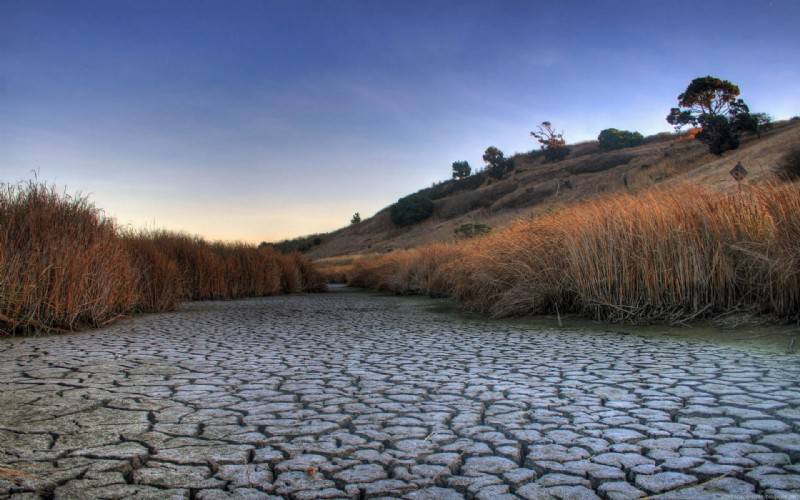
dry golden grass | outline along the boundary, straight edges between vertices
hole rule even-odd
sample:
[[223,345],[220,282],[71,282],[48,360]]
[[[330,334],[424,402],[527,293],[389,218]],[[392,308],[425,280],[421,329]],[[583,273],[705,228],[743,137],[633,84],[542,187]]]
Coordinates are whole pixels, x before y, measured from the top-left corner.
[[84,197],[66,195],[45,184],[32,181],[21,185],[3,185],[0,191],[0,332],[8,333],[32,329],[49,331],[70,330],[80,326],[100,326],[133,312],[173,310],[181,300],[222,299],[321,290],[325,287],[324,279],[307,259],[299,255],[286,255],[242,243],[210,243],[198,237],[161,231],[148,232],[120,231],[112,219],[107,218]]
[[349,277],[353,270],[357,262],[376,256],[377,254],[353,254],[351,255],[341,256],[319,259],[313,261],[314,266],[323,277],[327,283],[336,283],[343,284],[348,282]]
[[679,136],[669,133],[638,147],[606,152],[601,151],[596,141],[574,146],[574,152],[562,162],[542,163],[542,158],[532,158],[525,154],[515,157],[515,170],[501,180],[488,180],[478,188],[457,191],[434,201],[434,216],[424,222],[399,230],[391,221],[389,210],[385,209],[359,223],[320,236],[322,243],[311,248],[306,254],[315,259],[370,252],[378,253],[455,240],[454,230],[466,223],[483,223],[496,230],[522,216],[537,215],[600,196],[621,192],[640,192],[658,186],[691,182],[719,190],[735,189],[736,183],[727,172],[738,162],[742,162],[750,172],[746,183],[759,183],[772,176],[772,169],[790,149],[800,144],[800,121],[779,123],[762,137],[744,137],[740,148],[726,153],[720,157],[710,154],[707,147],[698,141],[687,140],[690,134]]
[[79,323],[99,325],[129,311],[137,301],[135,290],[136,272],[123,242],[118,236],[114,222],[106,218],[83,197],[67,197],[44,185],[32,182],[19,186],[3,186],[0,193],[0,320],[9,329],[27,327],[68,329]]
[[738,311],[770,314],[789,320],[800,320],[800,183],[766,185],[728,194],[692,185],[679,185],[666,190],[653,190],[640,195],[620,194],[585,202],[539,217],[519,221],[495,233],[461,243],[437,244],[388,254],[356,263],[349,278],[352,285],[403,293],[423,293],[454,296],[467,307],[497,316],[527,314],[576,313],[611,321],[671,320],[680,321]]

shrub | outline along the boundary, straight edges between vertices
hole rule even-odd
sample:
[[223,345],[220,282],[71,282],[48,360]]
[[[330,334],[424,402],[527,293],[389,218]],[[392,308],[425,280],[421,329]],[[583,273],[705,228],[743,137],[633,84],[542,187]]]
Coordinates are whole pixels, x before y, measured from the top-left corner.
[[604,150],[612,150],[640,146],[644,141],[644,137],[638,132],[634,132],[612,128],[602,130],[598,137],[599,147]]
[[513,169],[513,159],[505,157],[503,152],[494,146],[490,146],[485,151],[483,157],[484,162],[487,164],[487,173],[492,177],[497,179],[502,178],[505,173]]
[[422,194],[417,193],[402,198],[391,207],[390,212],[390,216],[393,223],[398,226],[406,226],[418,223],[430,217],[433,213],[434,205],[432,200],[428,197]]
[[[361,217],[359,212],[357,212],[352,216],[351,221],[350,220],[351,225],[358,224],[361,222]],[[319,244],[321,243],[321,239],[317,238],[314,239],[314,244],[318,245]],[[319,240],[319,243],[316,243],[317,240]]]

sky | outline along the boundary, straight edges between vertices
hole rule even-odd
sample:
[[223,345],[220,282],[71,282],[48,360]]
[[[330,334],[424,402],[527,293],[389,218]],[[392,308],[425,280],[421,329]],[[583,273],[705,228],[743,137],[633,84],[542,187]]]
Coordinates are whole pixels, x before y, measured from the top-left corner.
[[528,132],[547,119],[571,142],[594,139],[603,128],[615,127],[649,134],[671,130],[664,118],[691,79],[709,74],[736,82],[751,109],[782,119],[800,114],[800,1],[481,1],[254,1],[79,1],[0,0],[0,182],[17,182],[35,176],[70,192],[82,192],[125,226],[182,230],[209,238],[261,242],[332,230],[348,224],[354,211],[368,217],[400,197],[449,177],[451,162],[466,159],[474,168],[482,166],[481,153],[491,144],[510,154],[536,148]]

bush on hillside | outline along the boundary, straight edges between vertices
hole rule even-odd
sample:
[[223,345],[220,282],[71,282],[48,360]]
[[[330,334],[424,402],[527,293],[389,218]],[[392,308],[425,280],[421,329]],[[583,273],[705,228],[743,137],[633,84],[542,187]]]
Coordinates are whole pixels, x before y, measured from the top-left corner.
[[633,147],[641,145],[644,141],[644,138],[641,133],[624,130],[619,130],[615,128],[610,128],[602,130],[598,137],[599,147],[604,150],[612,150]]
[[409,226],[420,222],[430,217],[433,213],[434,206],[433,202],[429,197],[419,193],[416,193],[400,199],[390,207],[390,216],[393,223],[397,226]]
[[498,179],[502,178],[506,173],[512,170],[514,166],[512,158],[506,158],[501,150],[493,146],[489,146],[485,151],[482,158],[487,165],[487,173],[492,177]]

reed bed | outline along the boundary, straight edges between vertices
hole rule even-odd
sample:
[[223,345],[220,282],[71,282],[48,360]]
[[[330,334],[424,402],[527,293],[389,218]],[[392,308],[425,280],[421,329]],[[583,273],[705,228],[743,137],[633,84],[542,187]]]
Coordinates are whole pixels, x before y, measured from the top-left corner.
[[0,333],[13,333],[30,330],[63,331],[85,326],[102,326],[130,313],[174,310],[183,300],[226,299],[325,290],[325,281],[309,261],[298,254],[284,255],[273,250],[240,243],[210,243],[198,237],[163,231],[140,231],[122,230],[84,197],[66,195],[43,183],[33,181],[0,187]]
[[468,308],[496,316],[573,313],[608,321],[660,321],[679,322],[737,312],[773,315],[788,321],[800,321],[800,182],[749,187],[741,192],[723,193],[688,184],[636,195],[619,194],[579,204],[544,216],[519,221],[496,233],[458,243],[442,244],[395,252],[357,262],[349,275],[349,284],[398,293],[421,293],[456,297]]

